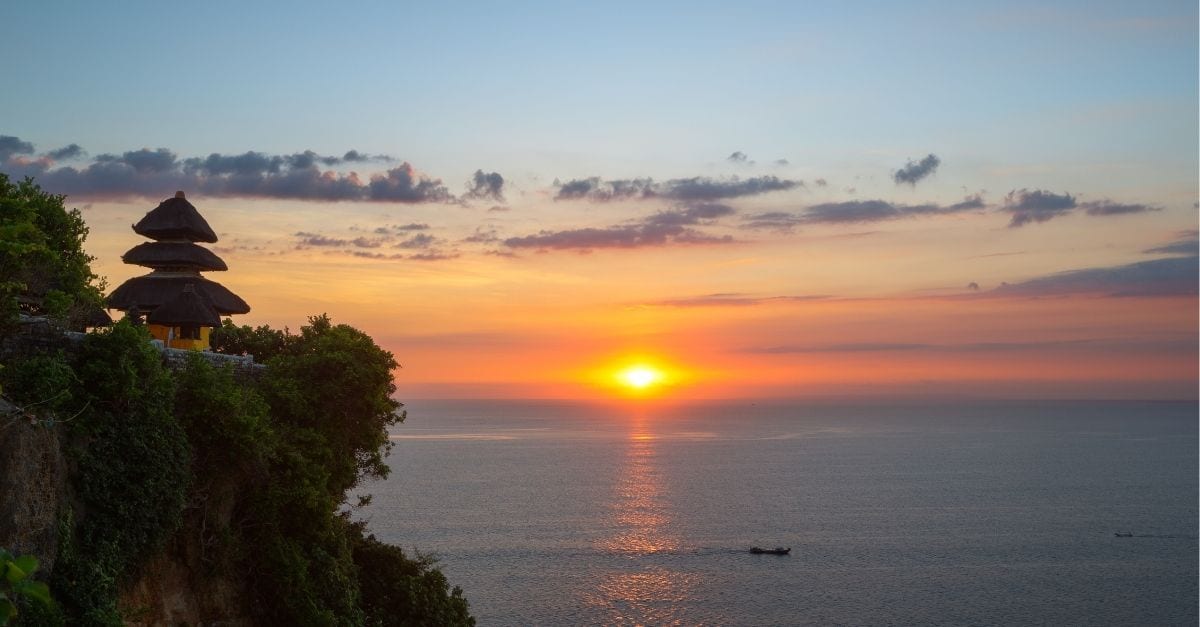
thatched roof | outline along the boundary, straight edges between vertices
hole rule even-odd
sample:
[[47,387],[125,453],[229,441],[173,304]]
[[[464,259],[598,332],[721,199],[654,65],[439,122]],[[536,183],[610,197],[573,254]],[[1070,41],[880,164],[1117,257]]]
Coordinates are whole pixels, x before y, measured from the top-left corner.
[[193,242],[201,242],[216,243],[218,238],[215,233],[195,208],[185,198],[183,192],[177,192],[175,197],[165,200],[156,208],[147,213],[133,228],[136,233],[155,240],[168,239],[186,239]]
[[155,268],[180,267],[194,268],[198,270],[207,270],[224,271],[228,269],[224,261],[208,249],[190,242],[145,242],[126,252],[121,258],[125,263]]
[[193,284],[195,290],[207,298],[213,309],[222,315],[248,313],[250,309],[249,305],[235,294],[220,284],[197,276],[152,273],[147,275],[130,279],[114,290],[108,297],[108,306],[115,309],[126,310],[135,305],[143,312],[152,311],[172,300],[181,293],[188,284]]
[[90,311],[86,320],[86,327],[104,327],[111,326],[114,322],[107,312],[99,308],[97,308]]
[[156,308],[147,318],[147,323],[169,326],[204,326],[213,327],[220,326],[221,322],[219,314],[201,293],[196,290],[194,283],[187,283],[175,297]]

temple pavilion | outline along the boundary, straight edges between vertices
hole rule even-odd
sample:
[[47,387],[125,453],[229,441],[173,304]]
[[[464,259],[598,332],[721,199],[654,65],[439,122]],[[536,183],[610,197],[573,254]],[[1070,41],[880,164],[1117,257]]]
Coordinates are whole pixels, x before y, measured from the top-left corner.
[[248,313],[251,309],[246,302],[222,285],[201,276],[202,271],[226,271],[228,266],[215,254],[196,242],[215,243],[218,237],[195,207],[187,201],[184,192],[180,191],[146,214],[133,228],[134,232],[152,240],[135,246],[122,256],[124,263],[151,268],[151,273],[129,279],[108,296],[109,308],[125,311],[136,318],[145,315],[148,328],[153,336],[171,348],[208,349],[211,329],[221,325],[221,316]]

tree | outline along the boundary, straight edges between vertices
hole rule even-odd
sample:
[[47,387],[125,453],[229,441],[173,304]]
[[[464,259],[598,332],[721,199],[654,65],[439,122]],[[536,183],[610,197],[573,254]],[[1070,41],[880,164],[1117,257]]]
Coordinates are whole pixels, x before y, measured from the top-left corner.
[[260,363],[264,363],[273,357],[282,353],[295,336],[290,335],[286,330],[276,330],[264,325],[253,328],[247,325],[238,326],[226,317],[221,327],[214,329],[210,337],[210,344],[213,351],[233,355],[252,355]]
[[45,192],[29,177],[14,185],[5,174],[0,174],[0,315],[4,323],[11,323],[19,308],[33,313],[50,315],[72,328],[81,328],[86,325],[90,316],[102,307],[102,283],[88,265],[93,259],[82,248],[89,231],[78,209],[65,209],[65,196]]
[[264,380],[264,393],[277,420],[303,430],[313,430],[328,449],[330,492],[341,494],[352,488],[363,478],[385,478],[389,470],[384,460],[391,446],[386,428],[404,420],[401,404],[392,398],[395,388],[390,371],[399,367],[391,353],[377,346],[370,336],[346,324],[333,325],[327,315],[310,317],[309,322],[292,341],[287,342],[283,352],[270,360]]

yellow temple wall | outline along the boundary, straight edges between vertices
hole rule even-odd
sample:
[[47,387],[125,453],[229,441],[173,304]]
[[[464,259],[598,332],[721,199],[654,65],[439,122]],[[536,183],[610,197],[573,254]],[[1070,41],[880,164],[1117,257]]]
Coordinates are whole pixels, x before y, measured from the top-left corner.
[[[179,338],[179,328],[153,324],[146,325],[153,338],[160,340],[169,348],[204,350],[210,348],[210,337],[212,329],[208,327],[200,327],[200,339],[196,340]],[[173,335],[173,339],[167,339]]]

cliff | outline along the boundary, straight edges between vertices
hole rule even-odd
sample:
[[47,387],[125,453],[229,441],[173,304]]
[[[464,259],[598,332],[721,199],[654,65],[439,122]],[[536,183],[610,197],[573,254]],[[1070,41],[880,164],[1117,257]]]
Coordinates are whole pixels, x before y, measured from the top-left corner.
[[243,357],[165,350],[151,342],[143,330],[123,322],[100,334],[63,334],[39,321],[26,320],[19,331],[0,338],[0,381],[5,399],[0,410],[0,546],[38,557],[58,607],[53,612],[23,604],[17,624],[39,625],[462,624],[473,624],[464,599],[427,560],[407,558],[398,548],[381,544],[346,516],[345,494],[365,477],[386,476],[387,426],[404,419],[391,397],[393,358],[357,330],[317,317],[297,335],[257,329],[277,339],[270,368]]

